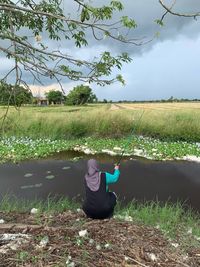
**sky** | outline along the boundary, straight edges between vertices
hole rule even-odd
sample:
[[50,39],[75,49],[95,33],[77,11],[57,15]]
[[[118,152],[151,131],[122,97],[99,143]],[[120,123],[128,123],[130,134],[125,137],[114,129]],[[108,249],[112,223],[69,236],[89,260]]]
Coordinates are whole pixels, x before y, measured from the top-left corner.
[[[198,19],[178,17],[168,14],[165,18],[163,28],[156,24],[155,20],[161,18],[162,14],[165,12],[157,0],[123,0],[124,8],[122,14],[115,15],[113,19],[117,20],[119,15],[127,15],[134,18],[138,26],[133,33],[133,37],[145,37],[147,41],[153,38],[153,40],[147,44],[138,47],[114,42],[106,39],[101,42],[94,41],[90,35],[88,39],[89,46],[80,49],[75,48],[71,42],[67,46],[62,41],[59,45],[64,51],[85,59],[89,59],[104,51],[110,51],[116,54],[123,52],[128,52],[132,59],[132,62],[123,66],[121,72],[115,70],[113,74],[121,73],[126,81],[125,87],[118,83],[103,87],[92,84],[90,86],[99,100],[105,99],[114,101],[123,100],[146,100],[167,99],[172,96],[176,98],[200,99],[200,16]],[[44,87],[37,84],[33,85],[30,75],[23,73],[25,78],[35,95],[43,95],[45,90],[59,89],[58,85],[55,81],[49,80],[44,80]],[[174,11],[190,13],[200,11],[200,0],[177,0]],[[0,54],[1,59],[0,70],[0,77],[4,74],[11,68],[13,63]],[[62,84],[67,94],[73,87],[82,83],[63,79]],[[75,16],[72,1],[65,0],[63,6],[64,10],[69,10]],[[94,0],[95,4],[106,4],[108,0]],[[46,42],[49,47],[54,46],[48,39]],[[173,2],[169,0],[165,0],[166,5]],[[12,76],[9,81],[12,82]],[[1,45],[4,43],[0,40]]]

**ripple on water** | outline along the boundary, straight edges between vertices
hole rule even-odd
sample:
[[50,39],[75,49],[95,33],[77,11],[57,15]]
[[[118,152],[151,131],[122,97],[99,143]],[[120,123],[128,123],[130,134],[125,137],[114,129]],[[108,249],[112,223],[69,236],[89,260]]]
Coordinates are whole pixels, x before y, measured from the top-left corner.
[[32,177],[34,175],[31,173],[27,173],[23,176],[27,178],[29,177]]
[[38,188],[42,186],[42,183],[38,183],[40,184],[26,185],[24,185],[19,188],[23,189],[27,189],[34,188]]
[[67,170],[71,168],[72,167],[66,166],[65,166],[61,169],[66,170]]
[[48,175],[44,178],[49,179],[54,179],[56,177],[53,175]]

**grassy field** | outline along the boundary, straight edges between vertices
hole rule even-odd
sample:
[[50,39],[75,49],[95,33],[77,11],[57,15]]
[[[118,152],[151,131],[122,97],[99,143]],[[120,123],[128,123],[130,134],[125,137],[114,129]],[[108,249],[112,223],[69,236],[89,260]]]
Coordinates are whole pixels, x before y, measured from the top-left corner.
[[[78,107],[68,107],[64,106],[58,107],[23,107],[18,111],[12,107],[9,110],[8,116],[4,125],[4,131],[7,136],[28,136],[34,138],[46,137],[56,139],[65,139],[90,136],[107,137],[120,137],[129,135],[132,131],[137,134],[163,139],[174,140],[180,140],[192,142],[195,141],[200,141],[200,103],[166,103],[124,104],[97,104]],[[0,118],[5,112],[5,107],[0,107]]]

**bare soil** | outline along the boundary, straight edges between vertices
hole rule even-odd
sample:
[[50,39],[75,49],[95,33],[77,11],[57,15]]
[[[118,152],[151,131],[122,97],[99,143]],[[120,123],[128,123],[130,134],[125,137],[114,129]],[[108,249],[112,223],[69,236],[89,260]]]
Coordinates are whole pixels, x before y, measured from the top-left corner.
[[[11,248],[5,253],[2,252],[6,243],[0,242],[0,266],[33,266],[37,267],[48,266],[84,266],[91,267],[98,266],[107,267],[111,266],[122,267],[196,267],[200,266],[200,249],[190,247],[189,249],[183,250],[180,246],[176,248],[172,245],[172,241],[167,240],[159,230],[132,222],[121,221],[114,218],[107,220],[93,220],[86,218],[82,212],[68,211],[60,214],[54,215],[37,214],[33,215],[25,213],[0,213],[0,218],[5,220],[5,224],[0,224],[0,237],[6,233],[18,233],[27,234],[32,237],[25,243],[21,242],[15,250]],[[48,237],[48,243],[42,246],[41,241],[44,237]],[[87,234],[82,237],[78,233],[83,230],[87,230]]]

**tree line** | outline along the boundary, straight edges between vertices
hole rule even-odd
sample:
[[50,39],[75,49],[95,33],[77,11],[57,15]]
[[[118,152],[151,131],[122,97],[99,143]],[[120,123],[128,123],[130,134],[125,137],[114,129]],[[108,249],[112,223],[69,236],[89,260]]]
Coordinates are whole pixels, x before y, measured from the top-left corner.
[[[52,90],[45,94],[47,100],[48,100],[49,104],[55,104],[78,105],[82,105],[86,103],[90,103],[97,102],[98,100],[96,96],[92,91],[92,90],[89,86],[85,85],[79,85],[75,87],[68,93],[68,95],[63,94],[63,92],[58,90]],[[0,105],[11,105],[20,107],[21,105],[28,104],[37,104],[38,99],[35,97],[33,97],[32,92],[21,86],[8,84],[1,82],[0,85]]]

